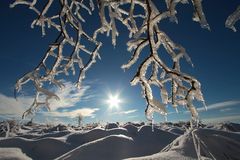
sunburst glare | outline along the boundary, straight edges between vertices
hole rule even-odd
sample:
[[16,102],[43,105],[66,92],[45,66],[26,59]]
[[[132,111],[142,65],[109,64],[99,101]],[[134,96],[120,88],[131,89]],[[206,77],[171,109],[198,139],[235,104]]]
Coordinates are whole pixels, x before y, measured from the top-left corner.
[[122,100],[120,99],[118,94],[115,95],[109,94],[107,102],[108,103],[110,108],[119,108],[119,104],[122,103]]

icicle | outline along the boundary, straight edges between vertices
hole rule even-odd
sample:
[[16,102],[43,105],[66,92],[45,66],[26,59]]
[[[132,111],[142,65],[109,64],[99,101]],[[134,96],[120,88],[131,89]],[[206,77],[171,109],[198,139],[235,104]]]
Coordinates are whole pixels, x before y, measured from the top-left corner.
[[203,105],[205,109],[206,112],[208,109],[206,104],[204,100],[203,102]]
[[179,113],[177,106],[175,109],[176,113]]
[[168,121],[167,118],[166,114],[164,117],[166,123]]
[[153,115],[152,113],[152,118],[151,122],[152,128],[152,132],[154,132],[154,120]]
[[162,103],[164,104],[168,104],[168,93],[166,89],[164,88],[166,87],[162,87],[161,92]]

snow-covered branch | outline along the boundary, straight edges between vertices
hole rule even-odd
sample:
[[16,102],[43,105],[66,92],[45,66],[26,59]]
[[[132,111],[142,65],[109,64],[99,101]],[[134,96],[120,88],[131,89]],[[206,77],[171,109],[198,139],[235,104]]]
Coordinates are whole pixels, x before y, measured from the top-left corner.
[[[54,99],[58,100],[59,98],[54,92],[47,89],[51,84],[56,86],[62,88],[64,87],[63,83],[56,77],[61,74],[69,75],[70,69],[74,76],[76,71],[75,66],[76,64],[80,70],[76,86],[80,88],[82,79],[84,79],[86,71],[95,63],[97,58],[100,58],[99,53],[99,49],[102,43],[95,40],[89,35],[84,30],[81,23],[85,21],[78,10],[82,9],[87,10],[89,14],[92,14],[93,6],[93,2],[86,4],[82,1],[77,1],[73,0],[71,1],[63,0],[59,1],[61,7],[59,13],[53,16],[49,17],[46,16],[49,9],[53,4],[53,0],[49,0],[40,12],[37,8],[37,0],[31,2],[23,0],[16,0],[10,7],[14,7],[17,5],[22,4],[26,5],[37,14],[37,18],[33,21],[31,26],[33,27],[36,25],[41,27],[43,37],[46,33],[46,27],[50,28],[52,26],[60,32],[57,38],[54,43],[50,45],[45,55],[37,67],[32,71],[26,74],[16,82],[16,92],[18,92],[22,89],[22,85],[32,81],[36,91],[35,98],[33,103],[30,107],[23,115],[24,118],[25,115],[32,114],[41,106],[45,106],[50,110],[50,100]],[[93,52],[81,43],[81,39],[87,39],[88,42],[93,44],[96,46]],[[88,54],[90,59],[83,63],[82,54]],[[70,54],[66,53],[66,49],[63,49],[67,46],[71,46],[72,50]],[[71,36],[72,33],[66,29],[69,27],[73,28],[75,36]],[[54,63],[50,65],[49,62],[48,64],[49,59],[54,59]],[[57,22],[53,22],[54,19]]]
[[[192,65],[191,59],[190,58],[183,47],[180,45],[176,44],[168,37],[164,31],[160,30],[159,23],[166,18],[170,18],[171,21],[174,16],[175,21],[176,19],[175,13],[177,13],[172,6],[176,5],[176,1],[166,1],[169,10],[162,12],[159,11],[153,1],[148,0],[146,4],[147,12],[147,17],[142,26],[138,31],[138,37],[141,37],[130,41],[128,43],[129,50],[135,49],[133,55],[128,63],[122,66],[123,69],[127,69],[131,67],[138,59],[138,58],[141,53],[143,48],[149,47],[149,55],[142,63],[139,67],[136,74],[131,82],[132,85],[141,84],[143,91],[143,95],[147,102],[147,107],[145,111],[146,117],[150,120],[152,120],[153,114],[154,112],[158,112],[163,115],[167,115],[166,107],[170,102],[175,108],[180,105],[185,106],[189,109],[192,115],[193,119],[197,119],[198,115],[194,105],[193,106],[193,101],[195,98],[200,101],[205,105],[201,90],[200,84],[197,79],[186,74],[180,71],[180,59],[184,58]],[[171,57],[173,66],[168,67],[160,57],[159,48],[163,47]],[[154,85],[160,88],[161,101],[156,100],[160,98],[153,96],[152,85]],[[207,26],[205,21],[206,19],[203,13],[198,13],[199,17],[202,17],[200,21],[201,25]],[[152,74],[149,79],[147,76],[147,71],[150,66]],[[201,6],[198,2],[196,8],[196,13],[200,11]],[[171,90],[167,89],[167,83],[171,83]],[[147,35],[144,33],[147,32]],[[192,2],[196,3],[195,1]]]
[[225,23],[225,25],[226,27],[232,29],[235,33],[237,30],[234,25],[235,25],[235,24],[240,18],[240,4],[235,11],[229,16],[228,17]]
[[[103,42],[97,39],[99,34],[111,35],[113,45],[115,46],[117,42],[117,36],[119,36],[119,29],[117,25],[117,21],[121,22],[129,31],[128,51],[133,52],[132,56],[127,64],[122,65],[122,69],[128,69],[138,61],[141,54],[147,55],[145,59],[143,60],[131,82],[131,85],[141,84],[143,95],[147,102],[146,117],[151,121],[154,112],[158,112],[163,115],[167,115],[166,105],[171,104],[177,111],[177,106],[185,106],[191,113],[194,120],[198,120],[198,113],[193,103],[194,99],[200,101],[205,105],[200,83],[197,79],[181,71],[180,59],[185,59],[189,64],[193,66],[192,62],[184,47],[174,42],[158,25],[165,19],[178,23],[176,6],[179,4],[189,4],[188,0],[165,0],[167,9],[163,11],[158,9],[159,1],[149,0],[99,0],[95,1],[91,0],[59,0],[60,6],[60,10],[58,14],[48,17],[48,10],[54,5],[53,0],[49,0],[42,10],[37,9],[37,4],[38,0],[29,1],[25,0],[16,0],[11,7],[21,4],[26,5],[37,14],[37,18],[32,22],[32,27],[37,26],[41,26],[43,37],[46,33],[46,27],[52,27],[59,31],[59,35],[53,44],[50,45],[43,59],[35,69],[18,80],[16,86],[16,91],[20,91],[23,85],[31,81],[33,82],[36,92],[34,101],[30,109],[25,112],[24,116],[34,112],[38,107],[43,105],[50,109],[50,99],[58,99],[58,96],[53,92],[47,89],[48,84],[53,84],[61,88],[64,87],[60,80],[56,76],[62,74],[68,75],[70,69],[75,75],[75,63],[80,70],[76,86],[80,87],[82,81],[85,77],[86,72],[99,57],[99,50]],[[87,21],[81,13],[81,9],[87,11],[90,15],[96,10],[99,15],[100,26],[90,35],[82,25],[82,23],[87,23]],[[202,0],[190,0],[194,8],[193,20],[199,22],[202,27],[211,30],[203,11]],[[234,25],[239,19],[239,7],[226,21],[226,27],[234,29]],[[171,66],[168,66],[161,57],[160,48],[163,47],[170,57],[172,61]],[[95,50],[91,50],[81,43],[82,38],[89,40],[88,42],[95,45]],[[160,90],[161,97],[154,97],[153,90],[153,86],[157,86]],[[72,47],[72,51],[70,55],[65,53],[64,49],[67,45]],[[87,54],[90,56],[88,61],[84,62],[82,58],[83,53]],[[55,59],[53,66],[46,63],[50,57]],[[74,36],[66,29],[70,26],[75,31]],[[147,76],[150,70],[151,76]]]

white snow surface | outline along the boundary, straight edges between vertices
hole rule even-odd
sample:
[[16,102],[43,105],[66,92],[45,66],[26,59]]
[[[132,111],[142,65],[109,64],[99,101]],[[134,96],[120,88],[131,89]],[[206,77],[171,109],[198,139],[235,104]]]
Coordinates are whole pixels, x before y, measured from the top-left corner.
[[24,154],[21,150],[22,149],[16,148],[0,148],[0,160],[31,160],[31,158],[30,158]]
[[187,130],[189,123],[169,123],[154,125],[154,132],[151,125],[137,124],[130,123],[122,125],[111,123],[111,125],[101,126],[91,129],[73,127],[61,125],[55,126],[39,125],[35,124],[29,125],[22,125],[18,133],[10,134],[14,136],[8,138],[0,137],[0,159],[13,160],[27,160],[31,159],[38,160],[47,159],[66,160],[91,160],[95,159],[100,160],[118,160],[122,159],[135,160],[157,160],[161,159],[166,160],[176,159],[180,160],[195,159],[215,159],[219,160],[230,159],[240,159],[240,139],[239,124],[233,123],[223,123],[207,125],[201,125],[201,128],[191,130]]

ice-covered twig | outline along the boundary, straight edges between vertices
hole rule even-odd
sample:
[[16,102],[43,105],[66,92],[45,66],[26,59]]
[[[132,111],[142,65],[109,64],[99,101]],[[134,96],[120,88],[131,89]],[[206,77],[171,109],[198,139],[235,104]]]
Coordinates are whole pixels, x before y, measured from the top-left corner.
[[[74,76],[76,71],[75,64],[80,71],[76,84],[79,88],[85,76],[86,71],[96,62],[97,58],[100,58],[99,51],[102,44],[98,37],[99,33],[104,34],[111,35],[113,45],[117,45],[117,37],[120,31],[117,25],[119,22],[128,29],[130,39],[127,44],[129,52],[134,51],[127,64],[122,65],[122,69],[128,69],[138,61],[141,54],[147,55],[141,63],[136,73],[131,82],[132,85],[140,84],[143,91],[143,95],[147,102],[146,117],[151,121],[153,112],[157,112],[163,115],[167,115],[166,106],[170,104],[176,108],[180,105],[185,106],[190,110],[193,119],[197,120],[198,114],[193,104],[194,98],[204,103],[204,101],[199,81],[195,78],[181,71],[180,62],[183,58],[193,66],[192,62],[184,47],[174,42],[158,25],[164,20],[167,19],[177,22],[177,14],[176,5],[188,3],[188,0],[166,0],[167,10],[163,11],[158,8],[156,1],[150,0],[109,0],[87,1],[83,0],[79,1],[73,0],[59,0],[60,8],[59,12],[48,18],[48,10],[54,5],[53,0],[48,0],[46,4],[40,12],[37,6],[37,0],[30,1],[24,0],[16,0],[11,6],[13,7],[20,4],[26,5],[37,14],[37,18],[33,21],[32,26],[40,26],[42,29],[42,34],[45,35],[46,26],[54,28],[59,31],[59,35],[56,39],[54,43],[50,45],[45,55],[37,67],[32,71],[26,74],[16,82],[16,91],[20,91],[25,84],[32,81],[36,92],[34,101],[31,107],[25,112],[24,116],[35,112],[41,106],[45,106],[50,109],[50,99],[58,99],[58,96],[52,91],[48,90],[50,84],[63,88],[64,86],[57,76],[61,74],[68,75],[70,70]],[[82,23],[87,23],[85,17],[81,14],[81,10],[86,10],[90,16],[95,11],[99,13],[100,26],[91,34],[87,33],[83,27]],[[201,24],[202,27],[210,29],[203,11],[201,0],[191,0],[195,10],[193,19]],[[173,61],[170,67],[161,58],[160,48],[163,47]],[[86,39],[90,43],[95,45],[94,50],[89,49],[82,43],[82,39]],[[160,93],[160,98],[153,95],[153,86],[158,86]],[[72,46],[72,51],[68,54],[66,53],[65,46]],[[89,59],[85,62],[81,54],[89,54]],[[50,65],[47,61],[51,58],[54,58],[54,63]],[[74,34],[68,30],[69,27],[74,30]],[[141,12],[136,8],[142,8]],[[168,89],[169,83],[171,87]]]
[[[163,115],[167,115],[166,107],[170,102],[175,107],[179,105],[187,106],[191,113],[194,120],[198,120],[198,115],[194,105],[193,104],[193,100],[196,99],[204,103],[204,100],[201,91],[200,83],[195,78],[188,75],[180,71],[180,60],[184,58],[192,65],[191,59],[190,58],[183,47],[180,45],[176,44],[159,28],[158,24],[164,19],[173,17],[172,16],[170,11],[161,12],[161,14],[152,1],[147,1],[147,7],[148,15],[146,23],[141,26],[143,27],[139,29],[137,34],[139,38],[129,41],[128,46],[130,50],[134,49],[134,52],[129,62],[121,67],[124,69],[128,69],[138,60],[142,50],[148,46],[150,47],[149,55],[140,65],[136,74],[131,82],[132,85],[137,85],[135,84],[140,83],[143,90],[143,95],[147,102],[146,116],[150,121],[153,113],[157,112]],[[159,48],[163,46],[171,58],[173,62],[173,66],[169,67],[164,62],[160,57]],[[158,86],[160,89],[161,101],[158,100],[153,96],[152,85]],[[147,71],[150,66],[152,66],[152,75],[148,79],[146,75]],[[172,87],[170,93],[168,93],[167,89],[167,83],[170,83]],[[147,37],[145,37],[145,31],[147,31]]]
[[225,27],[232,29],[235,33],[237,30],[234,25],[235,25],[235,24],[240,18],[240,4],[235,11],[230,15],[228,17],[225,23]]
[[203,11],[202,4],[202,0],[191,0],[195,9],[195,11],[193,15],[193,20],[200,23],[202,28],[206,28],[206,29],[210,30],[210,27],[206,19],[205,15]]
[[[90,4],[82,1],[74,1],[60,0],[59,2],[61,7],[59,11],[56,15],[49,17],[46,16],[50,8],[53,7],[53,0],[49,0],[40,12],[37,8],[37,0],[31,2],[24,0],[16,0],[10,7],[14,7],[21,4],[26,5],[37,14],[37,18],[32,22],[32,27],[36,26],[40,26],[42,29],[42,34],[45,35],[46,26],[47,28],[52,26],[60,32],[59,35],[53,44],[50,45],[45,55],[39,64],[34,70],[26,74],[16,82],[16,92],[19,92],[22,88],[22,86],[29,82],[32,82],[35,89],[35,96],[34,101],[28,110],[23,113],[23,118],[30,114],[34,114],[39,107],[45,106],[49,110],[51,109],[49,100],[54,99],[58,100],[59,98],[54,92],[49,90],[49,87],[53,85],[64,89],[63,83],[56,77],[61,74],[69,75],[69,71],[70,69],[74,75],[76,71],[74,66],[77,65],[80,69],[79,77],[77,83],[79,88],[81,81],[85,78],[85,73],[91,66],[95,62],[97,58],[100,58],[99,54],[99,50],[101,46],[101,42],[96,41],[91,36],[86,33],[82,27],[81,23],[85,21],[83,15],[82,17],[79,10],[87,10],[90,15],[94,7],[92,1],[90,1]],[[93,52],[80,42],[83,38],[96,46]],[[78,36],[71,37],[71,33],[67,29],[69,26],[73,28],[75,33]],[[89,55],[89,60],[86,60],[86,62],[81,58],[83,53]],[[70,54],[66,53],[66,49],[63,49],[67,46],[71,46],[72,50]],[[53,65],[48,63],[49,59],[54,59]],[[54,19],[57,22],[53,22]]]
[[[205,15],[203,11],[202,4],[202,0],[191,0],[192,3],[194,7],[193,20],[200,23],[201,27],[210,30],[210,27],[206,19]],[[170,13],[170,21],[172,21],[176,23],[178,23],[178,20],[176,16],[177,12],[176,7],[179,3],[186,4],[188,4],[188,0],[165,0],[167,7]]]
[[188,0],[165,0],[166,4],[167,7],[170,12],[170,21],[177,23],[178,23],[178,18],[177,20],[176,13],[177,15],[176,7],[178,3],[187,4],[188,2]]
[[0,132],[1,130],[0,135],[3,134],[5,134],[5,138],[8,138],[9,136],[10,130],[10,126],[8,122],[6,121],[4,121],[0,123]]
[[1,137],[5,136],[5,138],[6,138],[16,135],[19,131],[20,129],[19,122],[18,122],[15,120],[3,120],[5,121],[1,121],[0,124],[0,135]]

